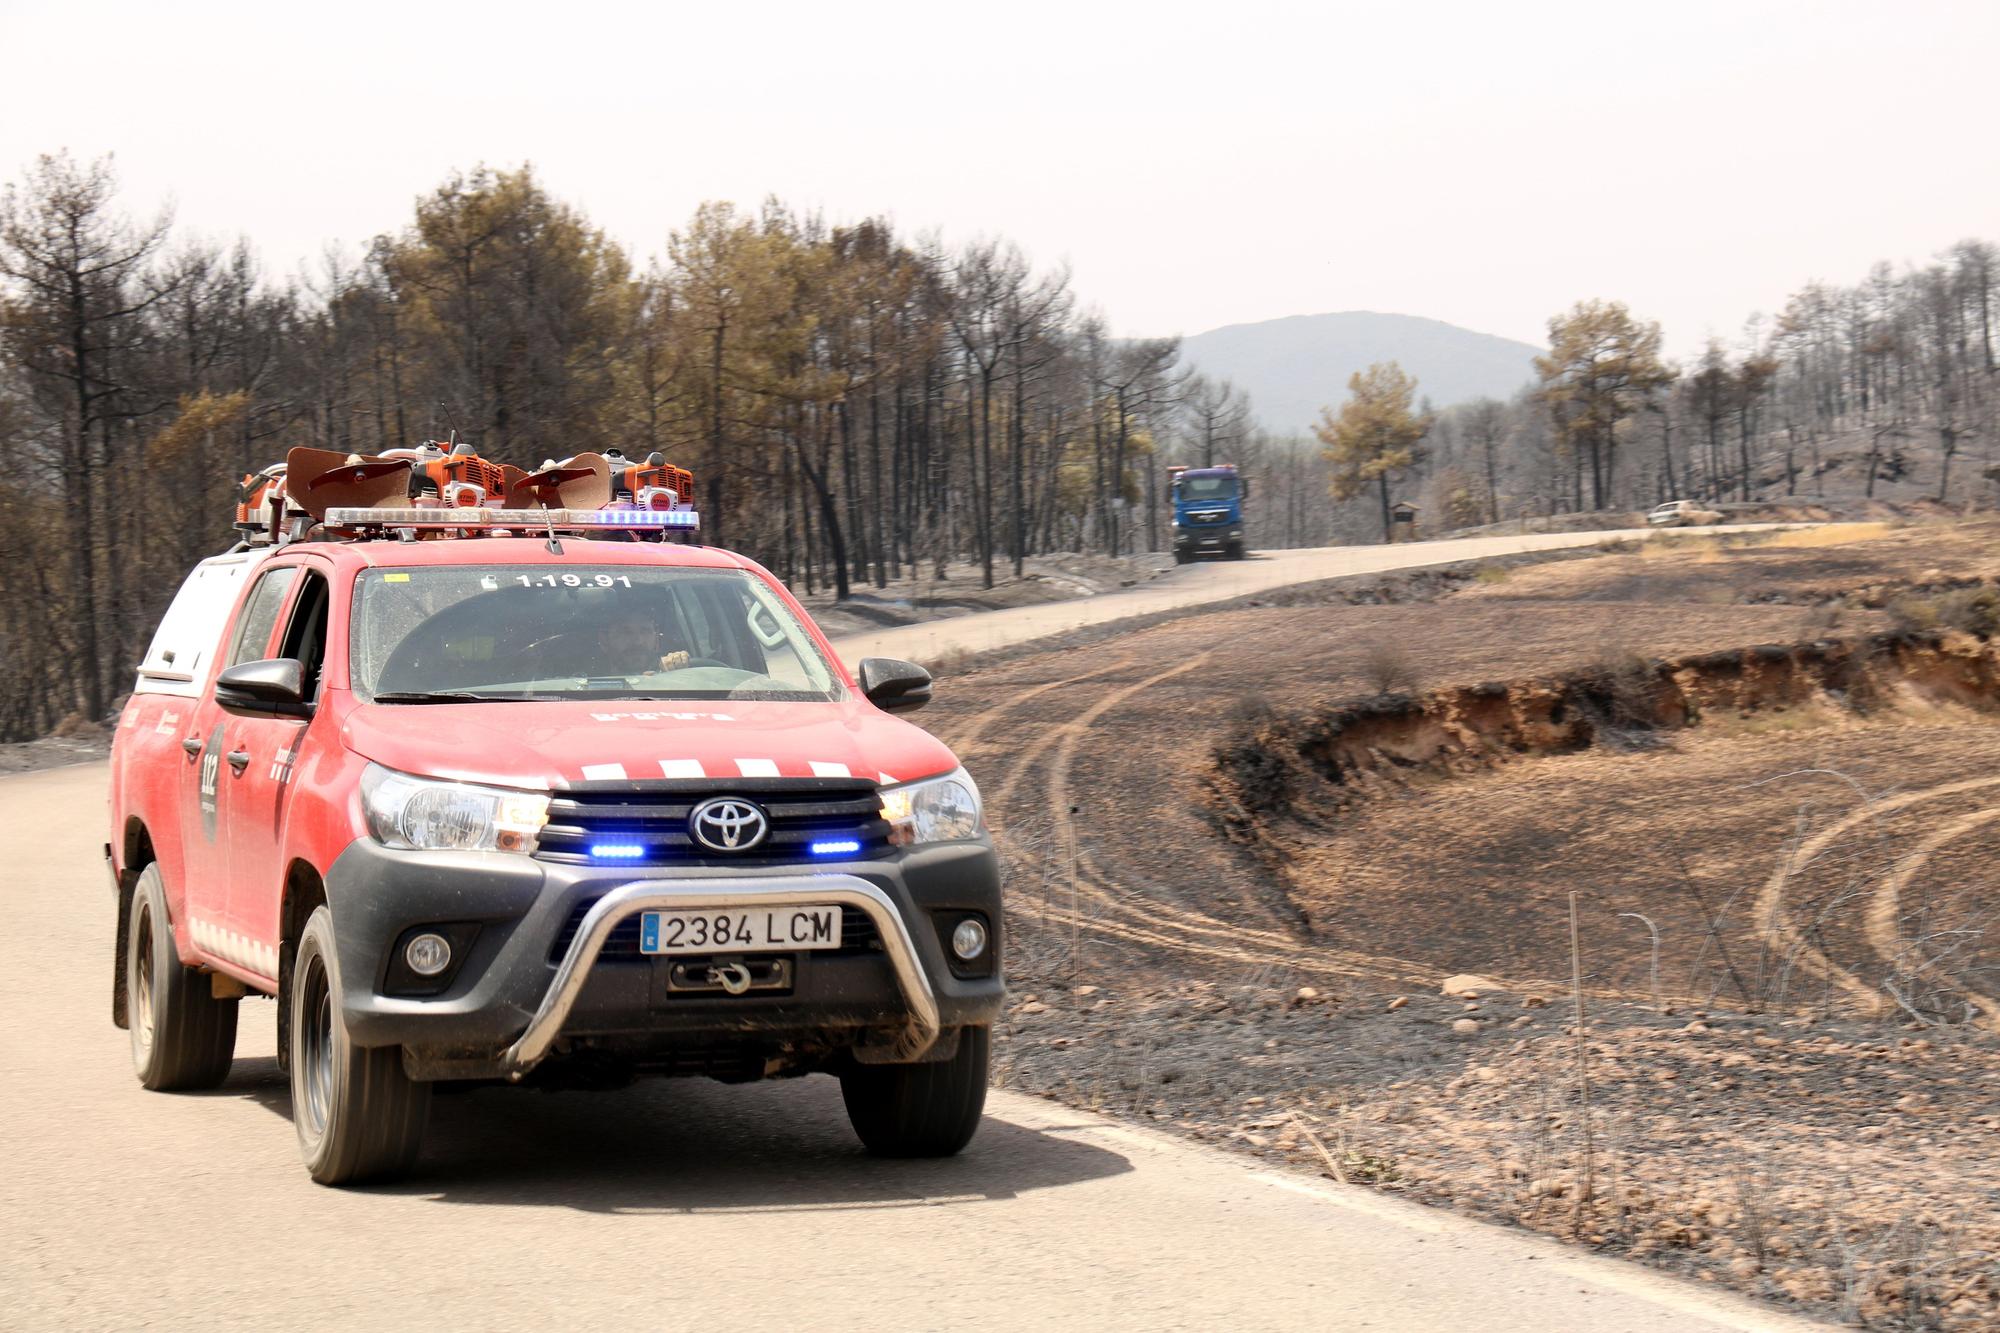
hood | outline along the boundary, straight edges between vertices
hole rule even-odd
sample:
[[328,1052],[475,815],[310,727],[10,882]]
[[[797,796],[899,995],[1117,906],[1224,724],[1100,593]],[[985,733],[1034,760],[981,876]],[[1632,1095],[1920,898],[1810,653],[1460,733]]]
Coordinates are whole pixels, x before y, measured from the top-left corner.
[[852,776],[888,784],[949,772],[958,763],[948,748],[924,731],[854,698],[839,702],[605,701],[399,705],[357,704],[342,721],[342,742],[349,750],[387,767],[411,774],[531,789],[560,789],[584,782],[628,779]]

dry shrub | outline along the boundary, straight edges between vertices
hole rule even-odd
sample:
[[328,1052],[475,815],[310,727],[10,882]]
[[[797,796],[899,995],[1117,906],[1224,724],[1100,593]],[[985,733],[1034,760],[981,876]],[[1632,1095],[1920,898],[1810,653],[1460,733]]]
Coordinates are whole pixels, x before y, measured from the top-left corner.
[[1477,566],[1473,572],[1474,582],[1484,585],[1496,585],[1506,582],[1510,576],[1510,570],[1504,566],[1490,562],[1485,562]]
[[1984,638],[1991,638],[2000,633],[2000,590],[1990,585],[1957,590],[1945,596],[1937,605],[1938,618],[1949,627]]
[[1612,646],[1579,680],[1581,701],[1593,712],[1602,738],[1614,744],[1638,744],[1643,734],[1655,732],[1660,724],[1657,695],[1660,667],[1653,659],[1628,647]]
[[1839,601],[1831,599],[1814,605],[1807,610],[1802,620],[1802,630],[1816,638],[1826,637],[1842,625],[1845,609]]
[[1939,603],[1933,600],[1907,595],[1894,598],[1885,609],[1896,628],[1903,631],[1925,631],[1937,628],[1942,620]]
[[80,711],[74,711],[62,718],[49,735],[63,739],[100,739],[108,729],[102,724],[92,720]]
[[1363,677],[1379,694],[1408,693],[1414,689],[1418,680],[1417,668],[1403,648],[1393,642],[1377,641],[1369,646],[1362,659],[1361,668]]

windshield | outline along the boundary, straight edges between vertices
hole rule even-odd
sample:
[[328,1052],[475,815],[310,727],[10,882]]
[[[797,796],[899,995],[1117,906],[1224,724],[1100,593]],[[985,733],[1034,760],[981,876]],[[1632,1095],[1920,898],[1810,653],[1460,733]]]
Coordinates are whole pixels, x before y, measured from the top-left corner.
[[774,591],[746,571],[540,564],[531,566],[453,566],[367,571],[358,578],[351,624],[350,670],[356,694],[381,701],[413,703],[495,699],[747,699],[825,701],[841,697],[842,686],[807,632]]
[[1178,483],[1181,499],[1189,501],[1202,500],[1226,500],[1234,498],[1237,492],[1237,480],[1227,477],[1182,477]]

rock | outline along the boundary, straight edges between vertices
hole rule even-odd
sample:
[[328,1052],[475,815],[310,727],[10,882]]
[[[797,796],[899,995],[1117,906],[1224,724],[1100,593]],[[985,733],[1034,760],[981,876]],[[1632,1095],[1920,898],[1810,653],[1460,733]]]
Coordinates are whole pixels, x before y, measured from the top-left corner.
[[1034,1015],[1048,1012],[1048,1006],[1038,1001],[1030,1001],[1021,1005],[1017,1008],[1016,1013],[1023,1015]]
[[1545,1007],[1548,1003],[1547,998],[1539,995],[1528,995],[1523,997],[1522,1002],[1523,1007],[1531,1009]]
[[1090,996],[1098,993],[1100,988],[1094,985],[1082,985],[1075,988],[1073,993],[1078,996]]
[[1459,974],[1448,978],[1442,984],[1441,993],[1447,997],[1476,998],[1480,995],[1495,992],[1502,989],[1498,984],[1487,978],[1474,974]]
[[1509,1024],[1509,1028],[1513,1030],[1518,1030],[1531,1025],[1534,1021],[1532,1017],[1526,1014],[1523,1014],[1513,1019]]
[[1451,1026],[1454,1033],[1460,1036],[1469,1036],[1476,1035],[1480,1030],[1480,1024],[1475,1020],[1468,1018],[1461,1018],[1454,1021]]
[[1392,999],[1387,1006],[1387,1011],[1395,1011],[1405,1008],[1409,1002],[1408,998],[1404,996],[1399,996]]

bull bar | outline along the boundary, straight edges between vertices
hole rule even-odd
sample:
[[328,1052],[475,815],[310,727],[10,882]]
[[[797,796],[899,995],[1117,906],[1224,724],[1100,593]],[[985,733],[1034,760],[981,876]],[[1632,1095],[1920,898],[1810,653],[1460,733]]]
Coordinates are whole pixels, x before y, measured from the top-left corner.
[[873,920],[909,1012],[909,1020],[896,1039],[892,1059],[912,1062],[925,1053],[940,1035],[941,1025],[936,999],[902,915],[886,892],[854,875],[828,874],[802,882],[797,878],[724,878],[675,881],[648,880],[621,885],[597,901],[585,916],[542,1001],[523,1034],[501,1055],[508,1079],[520,1080],[547,1055],[573,1008],[605,943],[620,923],[641,912],[829,905],[854,907]]

